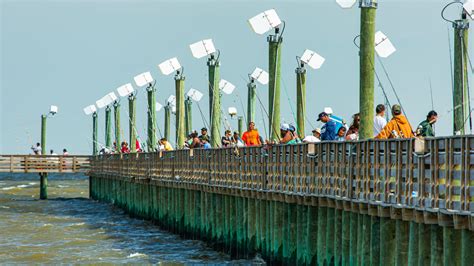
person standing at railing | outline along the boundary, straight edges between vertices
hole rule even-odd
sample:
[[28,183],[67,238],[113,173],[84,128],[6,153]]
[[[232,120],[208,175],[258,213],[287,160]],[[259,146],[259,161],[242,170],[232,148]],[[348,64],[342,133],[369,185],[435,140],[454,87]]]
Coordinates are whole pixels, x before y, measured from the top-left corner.
[[36,146],[33,145],[31,148],[33,151],[35,155],[41,155],[42,149],[40,143],[36,143]]
[[173,149],[172,145],[168,142],[166,138],[161,138],[159,142],[160,146],[160,149],[166,151],[172,151]]
[[353,115],[353,121],[351,125],[347,131],[345,139],[348,140],[358,140],[359,138],[359,131],[360,119],[360,115],[361,114],[357,113]]
[[232,145],[238,147],[244,147],[245,145],[241,138],[240,137],[238,132],[236,130],[233,134],[232,141]]
[[428,113],[427,118],[427,119],[421,122],[418,127],[417,132],[417,136],[430,137],[435,137],[435,133],[433,128],[433,124],[437,123],[438,116],[437,112],[433,110]]
[[387,124],[387,120],[384,118],[385,114],[385,106],[382,104],[377,104],[375,112],[376,112],[376,116],[374,118],[374,137],[376,137],[382,130],[386,125]]
[[317,129],[312,130],[312,135],[307,136],[303,139],[303,143],[316,143],[321,141],[320,137],[321,135],[321,129],[319,128],[315,128]]
[[189,146],[190,149],[198,148],[202,148],[200,147],[202,146],[201,141],[198,137],[198,134],[195,130],[190,136],[192,140],[191,144]]
[[255,123],[251,121],[249,124],[248,129],[247,131],[243,133],[242,138],[242,139],[246,146],[258,146],[262,145],[259,134],[258,130],[255,129]]
[[64,148],[63,151],[63,156],[68,156],[69,154],[67,150],[67,149]]
[[200,134],[199,139],[202,143],[202,140],[205,140],[203,139],[207,140],[208,143],[210,141],[210,137],[209,137],[207,128],[203,127],[201,130],[201,136]]
[[345,141],[346,139],[346,128],[344,127],[340,127],[337,133],[336,141],[337,140],[338,141]]
[[405,116],[401,114],[401,106],[397,104],[392,106],[392,113],[393,117],[376,137],[376,139],[381,139],[404,138],[413,138],[414,136],[412,129],[410,124]]
[[225,134],[221,139],[221,143],[222,147],[231,147],[232,143],[232,135],[230,130],[226,130],[225,133]]
[[330,119],[330,118],[326,112],[321,112],[318,116],[317,122],[318,121],[320,121],[324,124],[321,130],[321,140],[324,141],[331,140],[335,140],[336,138],[336,122]]
[[280,127],[280,144],[294,144],[296,143],[294,139],[292,133],[291,135],[290,129],[288,124],[283,123]]

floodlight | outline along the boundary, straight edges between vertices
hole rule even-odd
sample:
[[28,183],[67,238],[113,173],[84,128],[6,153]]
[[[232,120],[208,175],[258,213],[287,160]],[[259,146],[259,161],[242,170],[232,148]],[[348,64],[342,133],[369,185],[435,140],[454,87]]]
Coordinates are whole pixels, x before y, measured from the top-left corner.
[[308,65],[312,68],[314,69],[318,69],[321,67],[325,60],[325,58],[324,58],[315,52],[310,50],[306,49],[302,56],[301,56],[300,60]]
[[177,58],[175,57],[173,58],[172,58],[163,62],[158,66],[163,75],[168,75],[181,68],[181,66]]
[[90,105],[88,106],[83,109],[85,114],[88,115],[89,115],[96,112],[97,110],[95,105]]
[[347,9],[352,8],[357,1],[358,0],[336,0],[337,4],[342,8]]
[[156,112],[160,111],[162,109],[163,105],[158,102],[156,102],[155,107]]
[[51,105],[50,108],[50,113],[53,115],[57,113],[58,111],[58,107],[54,105]]
[[324,110],[324,112],[328,114],[329,115],[333,114],[333,111],[331,107],[325,107]]
[[264,85],[268,84],[269,80],[269,74],[265,71],[264,70],[257,67],[253,72],[251,75],[252,78],[256,80],[263,85]]
[[251,27],[254,32],[261,35],[265,33],[274,28],[278,27],[282,22],[274,9],[270,9],[270,10],[265,11],[249,19],[248,21]]
[[102,99],[105,104],[105,105],[109,105],[114,102],[118,99],[114,92],[112,92],[108,94],[103,97]]
[[214,45],[212,39],[205,39],[207,40],[202,40],[192,44],[190,46],[191,51],[194,57],[198,59],[216,52],[215,46]]
[[103,98],[100,99],[96,101],[96,106],[100,109],[104,108],[107,104],[105,103]]
[[176,114],[176,105],[172,105],[172,106],[171,110],[172,114]]
[[384,35],[381,31],[377,31],[375,35],[375,50],[379,56],[385,58],[389,56],[396,51],[396,49],[388,38],[388,37]]
[[467,0],[463,5],[463,7],[466,13],[470,18],[474,20],[474,0]]
[[131,83],[128,83],[118,88],[117,89],[118,94],[122,97],[128,96],[129,95],[133,93],[134,91],[133,87]]
[[174,95],[170,95],[168,99],[167,98],[167,102],[169,105],[176,106],[176,97]]
[[237,109],[234,107],[229,107],[228,110],[229,115],[232,117],[235,115],[237,115]]
[[221,79],[219,83],[219,89],[223,91],[224,93],[228,94],[232,94],[232,93],[235,88],[235,86],[231,83],[223,79]]
[[198,102],[202,99],[203,95],[204,94],[199,91],[195,89],[192,88],[188,91],[187,96],[187,97],[191,98],[193,101]]
[[140,87],[144,86],[154,81],[153,80],[153,79],[150,72],[144,72],[134,77],[134,80],[137,86]]

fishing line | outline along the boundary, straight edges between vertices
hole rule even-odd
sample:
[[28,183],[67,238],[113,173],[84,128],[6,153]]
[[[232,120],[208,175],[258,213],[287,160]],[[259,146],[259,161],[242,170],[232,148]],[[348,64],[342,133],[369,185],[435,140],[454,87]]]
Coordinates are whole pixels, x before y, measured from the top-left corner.
[[404,109],[400,99],[398,95],[390,77],[382,61],[378,55],[376,55],[377,58],[382,67],[383,70],[386,76],[393,91],[397,100],[401,107],[402,111],[407,118],[408,120],[408,116],[407,113]]
[[452,93],[454,96],[454,86],[453,67],[452,50],[450,36],[450,29],[447,23],[448,44],[449,48],[450,70],[451,69],[450,75],[451,79]]

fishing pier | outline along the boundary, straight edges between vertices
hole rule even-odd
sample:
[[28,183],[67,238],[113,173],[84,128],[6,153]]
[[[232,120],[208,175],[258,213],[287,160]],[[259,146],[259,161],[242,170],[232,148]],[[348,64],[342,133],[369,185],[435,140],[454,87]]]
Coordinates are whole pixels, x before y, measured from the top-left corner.
[[135,216],[153,220],[165,228],[189,238],[206,240],[215,247],[239,257],[248,257],[259,253],[270,263],[328,265],[471,265],[474,259],[474,147],[474,136],[426,139],[424,143],[417,143],[416,139],[382,141],[372,140],[353,142],[331,142],[284,146],[232,148],[204,150],[182,150],[167,152],[95,156],[91,158],[90,179],[90,196],[94,199],[113,203]]

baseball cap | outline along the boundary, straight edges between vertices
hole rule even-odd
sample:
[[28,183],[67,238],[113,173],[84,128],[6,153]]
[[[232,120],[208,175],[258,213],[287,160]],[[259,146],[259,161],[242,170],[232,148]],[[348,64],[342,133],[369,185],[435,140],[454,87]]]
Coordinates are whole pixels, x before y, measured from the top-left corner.
[[285,123],[281,124],[281,125],[280,129],[285,131],[289,130],[289,125]]
[[321,133],[321,129],[320,128],[316,128],[311,132],[316,133],[314,132]]
[[320,121],[322,117],[328,116],[329,115],[325,112],[321,112],[318,116],[318,117],[317,121]]
[[401,106],[397,104],[396,104],[392,106],[392,111],[393,113],[397,113],[397,114],[401,113]]
[[205,127],[201,128],[201,131],[207,131],[207,129],[208,128]]

